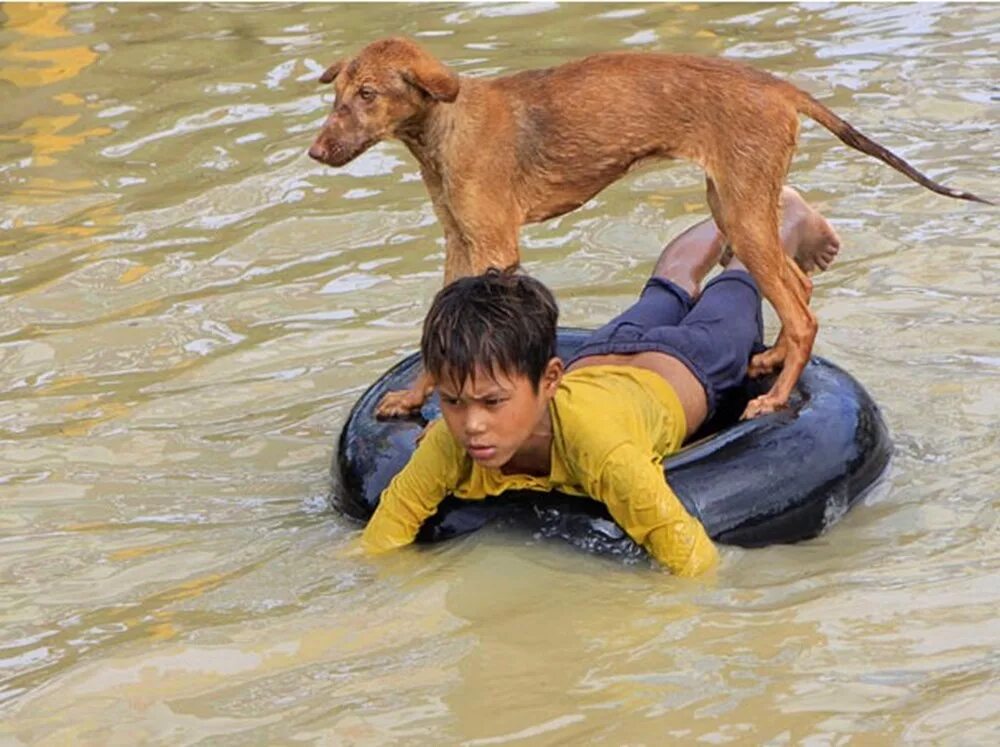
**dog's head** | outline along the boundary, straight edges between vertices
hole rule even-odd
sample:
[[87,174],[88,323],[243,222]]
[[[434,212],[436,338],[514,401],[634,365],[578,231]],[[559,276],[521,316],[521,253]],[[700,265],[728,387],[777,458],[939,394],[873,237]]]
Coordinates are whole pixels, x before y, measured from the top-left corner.
[[309,152],[310,157],[331,166],[343,166],[379,141],[397,134],[407,123],[414,122],[430,107],[437,103],[454,101],[459,92],[459,77],[413,42],[404,38],[389,38],[376,41],[366,47],[352,60],[339,61],[330,66],[318,80],[322,83],[334,83],[335,95],[332,111]]

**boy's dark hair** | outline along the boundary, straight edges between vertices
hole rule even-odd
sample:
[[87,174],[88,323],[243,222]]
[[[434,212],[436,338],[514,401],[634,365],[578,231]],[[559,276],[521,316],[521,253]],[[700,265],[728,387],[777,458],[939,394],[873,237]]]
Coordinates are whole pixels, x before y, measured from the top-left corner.
[[478,366],[495,378],[498,373],[527,375],[536,393],[548,360],[555,356],[558,308],[551,292],[539,281],[515,271],[491,268],[481,275],[462,278],[453,282],[438,292],[424,321],[421,348],[424,367],[438,382],[445,376],[460,387],[474,375]]

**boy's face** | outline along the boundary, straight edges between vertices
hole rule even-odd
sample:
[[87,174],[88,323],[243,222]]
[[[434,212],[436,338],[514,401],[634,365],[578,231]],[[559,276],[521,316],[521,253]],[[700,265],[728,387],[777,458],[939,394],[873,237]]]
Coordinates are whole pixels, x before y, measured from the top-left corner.
[[462,445],[473,459],[482,466],[498,469],[508,462],[540,427],[547,424],[547,405],[556,392],[563,370],[562,363],[557,357],[549,361],[536,392],[528,377],[522,374],[509,375],[497,371],[494,379],[487,371],[477,368],[474,380],[470,378],[458,390],[456,383],[445,378],[438,383],[443,418],[452,434]]

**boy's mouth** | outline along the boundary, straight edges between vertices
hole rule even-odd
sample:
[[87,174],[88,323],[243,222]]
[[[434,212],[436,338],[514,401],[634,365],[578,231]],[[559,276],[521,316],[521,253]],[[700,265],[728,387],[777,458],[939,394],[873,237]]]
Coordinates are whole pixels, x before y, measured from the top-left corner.
[[493,446],[473,445],[469,444],[467,448],[469,455],[474,459],[478,461],[487,461],[495,456],[497,449]]

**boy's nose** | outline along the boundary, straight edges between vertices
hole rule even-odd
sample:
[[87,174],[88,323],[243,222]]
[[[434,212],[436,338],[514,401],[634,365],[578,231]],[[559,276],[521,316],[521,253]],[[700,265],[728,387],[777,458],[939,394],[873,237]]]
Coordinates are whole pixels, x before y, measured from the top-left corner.
[[484,433],[486,429],[485,420],[482,418],[474,416],[466,417],[465,424],[465,430],[466,434],[472,436]]

